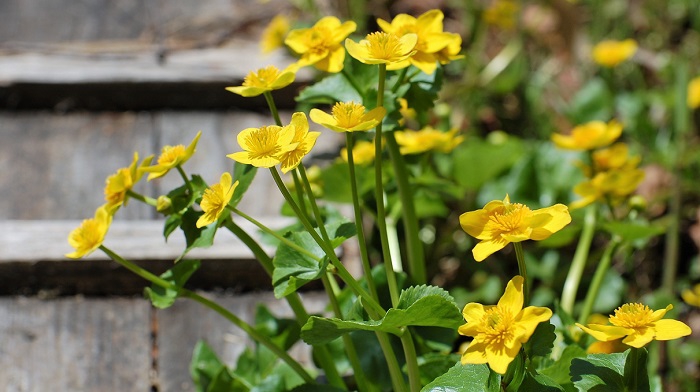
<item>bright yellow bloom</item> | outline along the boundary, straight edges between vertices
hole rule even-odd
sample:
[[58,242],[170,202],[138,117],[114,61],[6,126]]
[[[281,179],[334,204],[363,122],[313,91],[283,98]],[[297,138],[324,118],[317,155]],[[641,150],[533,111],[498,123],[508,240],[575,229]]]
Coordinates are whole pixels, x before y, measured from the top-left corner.
[[83,220],[80,226],[72,231],[69,235],[68,239],[69,245],[76,250],[64,256],[75,259],[81,258],[88,255],[97,249],[103,242],[112,220],[112,215],[117,206],[109,206],[105,204],[97,209],[93,218]]
[[617,205],[628,196],[633,193],[644,178],[644,171],[636,168],[613,170],[598,173],[591,179],[577,185],[574,189],[574,192],[583,198],[571,203],[570,208],[575,209],[584,207],[598,200],[609,202],[613,205]]
[[318,69],[326,72],[335,73],[342,71],[345,54],[345,50],[341,44],[356,28],[356,23],[352,21],[348,21],[341,24],[340,20],[335,17],[329,16],[321,19],[311,28],[292,30],[285,40],[285,44],[297,53],[301,55],[299,62],[300,66],[314,65]]
[[417,154],[432,150],[436,150],[443,153],[449,153],[458,145],[464,141],[464,136],[457,136],[458,129],[453,129],[448,132],[443,132],[428,126],[418,131],[408,130],[395,132],[395,138],[400,147],[400,153],[404,155],[411,154]]
[[544,307],[529,306],[523,309],[524,300],[523,289],[524,278],[520,276],[516,276],[508,282],[505,292],[496,305],[487,306],[477,303],[468,303],[463,310],[463,314],[466,324],[459,327],[458,332],[462,335],[475,337],[460,359],[463,364],[488,364],[492,370],[500,374],[505,374],[508,366],[518,354],[523,344],[527,342],[536,329],[537,325],[550,319],[553,311]]
[[620,169],[630,169],[634,168],[639,164],[641,157],[637,156],[629,157],[629,148],[627,144],[623,143],[617,143],[608,148],[597,150],[592,153],[593,165],[596,172],[606,171]]
[[238,181],[232,184],[232,177],[227,171],[220,176],[220,182],[206,189],[201,199],[200,206],[204,213],[196,222],[196,227],[199,228],[206,226],[216,221],[223,212],[234,194],[235,189],[239,183]]
[[445,33],[450,35],[450,41],[448,45],[440,51],[435,53],[438,60],[441,64],[446,64],[452,61],[459,59],[464,58],[460,53],[462,49],[461,47],[462,43],[462,38],[459,34],[453,33]]
[[602,147],[608,146],[621,136],[623,128],[621,124],[614,120],[607,123],[600,121],[593,121],[577,126],[573,128],[570,135],[553,134],[550,139],[560,148],[572,150],[591,150]]
[[591,344],[585,351],[589,354],[605,354],[620,353],[625,351],[631,347],[623,343],[622,343],[622,338],[608,341],[598,341]]
[[127,191],[132,189],[135,184],[140,180],[144,173],[142,169],[151,163],[153,156],[146,157],[137,167],[138,159],[138,153],[135,151],[132,163],[129,167],[118,169],[116,173],[109,176],[105,181],[105,187],[104,191],[105,199],[108,205],[114,206],[123,204],[126,205],[128,200],[126,196]]
[[293,114],[290,125],[294,131],[294,136],[291,143],[296,145],[295,148],[280,155],[281,167],[282,172],[285,173],[295,168],[300,164],[303,157],[308,154],[315,144],[316,140],[319,136],[321,132],[309,132],[309,124],[306,115],[302,112],[297,112]]
[[688,304],[696,307],[700,307],[700,283],[695,285],[690,289],[684,290],[681,294],[682,299]]
[[260,45],[263,53],[269,53],[280,47],[282,47],[284,43],[284,39],[290,27],[290,20],[284,15],[276,15],[270,22],[264,30],[262,34]]
[[692,331],[687,325],[679,321],[670,319],[662,319],[667,312],[674,307],[670,304],[664,309],[653,311],[647,306],[639,303],[627,303],[616,309],[614,314],[608,318],[611,325],[595,324],[590,324],[586,327],[578,323],[576,325],[599,341],[609,341],[623,338],[622,343],[639,349],[653,340],[671,340],[690,335]]
[[349,39],[345,39],[345,45],[347,50],[350,55],[359,61],[366,64],[386,64],[386,70],[396,70],[408,67],[411,64],[409,58],[416,53],[415,48],[418,38],[416,34],[411,33],[400,36],[384,32],[375,32],[367,35],[365,39],[357,43]]
[[570,223],[571,219],[567,207],[561,203],[550,207],[533,210],[520,203],[511,203],[508,194],[503,201],[495,200],[487,203],[483,209],[464,213],[459,217],[461,227],[470,235],[481,241],[473,248],[472,252],[476,261],[481,261],[490,255],[503,248],[510,242],[520,242],[526,240],[544,240]]
[[687,90],[687,104],[689,108],[693,109],[697,109],[700,105],[700,77],[696,77],[690,81]]
[[168,173],[172,169],[183,164],[188,160],[189,160],[196,150],[196,146],[200,137],[202,132],[200,130],[190,144],[186,148],[182,145],[171,146],[167,145],[162,148],[161,154],[158,159],[156,165],[143,167],[142,170],[150,173],[147,179],[149,181],[155,178],[161,177]]
[[[393,34],[400,37],[406,34],[416,34],[417,40],[415,47],[415,52],[409,59],[410,63],[429,75],[436,70],[438,59],[437,53],[448,47],[451,43],[453,46],[456,38],[454,34],[443,32],[443,22],[444,16],[441,10],[434,9],[426,12],[417,18],[406,14],[399,14],[390,23],[378,18],[377,21],[378,25],[384,32]],[[461,46],[461,37],[459,40]]]
[[[374,141],[366,141],[362,140],[356,142],[353,147],[352,154],[353,159],[353,163],[360,166],[367,165],[373,162],[375,158],[375,148]],[[343,148],[340,153],[341,157],[343,161],[348,162],[348,153],[347,148]]]
[[230,87],[226,87],[226,90],[245,97],[254,97],[269,91],[281,89],[292,83],[295,79],[295,74],[297,70],[297,65],[291,65],[281,71],[274,66],[268,66],[249,73],[244,79],[242,86]]
[[366,113],[366,108],[361,104],[353,102],[337,102],[332,109],[332,115],[326,113],[317,109],[312,109],[310,112],[311,119],[318,124],[337,132],[343,132],[366,131],[375,127],[381,122],[387,111],[382,107],[378,107]]
[[623,41],[606,40],[599,43],[593,48],[592,55],[595,62],[602,66],[609,67],[613,67],[630,58],[634,55],[637,50],[638,46],[636,41],[632,39],[628,39]]
[[517,22],[517,19],[520,6],[515,0],[495,0],[483,13],[483,18],[486,23],[497,26],[503,29],[509,30],[514,28]]
[[244,151],[236,152],[226,156],[240,163],[250,164],[256,167],[264,167],[269,168],[281,163],[281,158],[284,153],[294,150],[298,145],[291,142],[295,135],[295,131],[291,125],[283,127],[273,125],[256,128],[246,128],[237,135],[238,144],[242,147]]

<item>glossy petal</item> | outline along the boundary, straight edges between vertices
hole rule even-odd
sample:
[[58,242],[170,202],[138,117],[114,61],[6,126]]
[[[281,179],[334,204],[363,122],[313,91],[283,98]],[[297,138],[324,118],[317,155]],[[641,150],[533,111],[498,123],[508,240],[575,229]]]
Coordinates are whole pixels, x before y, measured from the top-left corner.
[[492,254],[504,248],[508,243],[508,241],[501,239],[494,239],[490,240],[484,240],[478,243],[472,250],[473,256],[477,262],[482,261]]
[[621,338],[626,336],[635,331],[632,329],[607,325],[591,324],[587,327],[577,323],[575,325],[598,340],[603,341],[608,341]]
[[653,326],[656,333],[655,338],[657,340],[671,340],[690,335],[692,331],[690,327],[684,323],[676,320],[670,319],[662,319],[664,320],[659,320],[654,323]]
[[640,348],[644,346],[653,340],[655,335],[655,330],[651,327],[642,327],[636,329],[633,333],[629,334],[622,342],[633,347]]
[[501,347],[495,347],[492,345],[486,346],[486,357],[489,365],[493,371],[502,375],[505,374],[509,365],[515,358],[518,354],[522,344],[516,344],[512,347],[503,346]]
[[510,313],[514,315],[518,314],[523,309],[524,297],[523,291],[524,281],[523,276],[516,276],[509,281],[503,295],[498,302],[498,307],[505,309]]

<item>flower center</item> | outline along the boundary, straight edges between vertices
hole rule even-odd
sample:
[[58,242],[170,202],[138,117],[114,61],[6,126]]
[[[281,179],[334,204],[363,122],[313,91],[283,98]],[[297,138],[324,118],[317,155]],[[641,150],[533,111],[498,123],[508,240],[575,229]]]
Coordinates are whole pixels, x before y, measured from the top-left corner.
[[177,145],[175,146],[164,146],[162,150],[161,154],[158,159],[158,164],[167,166],[176,164],[180,158],[184,157],[186,153],[185,147],[182,145]]
[[337,102],[332,109],[333,116],[336,120],[339,127],[347,129],[350,129],[362,123],[362,120],[365,113],[365,108],[363,105],[353,102]]
[[243,86],[250,87],[259,87],[263,88],[268,86],[274,82],[279,76],[280,72],[275,66],[269,66],[264,68],[258,69],[257,72],[250,72],[244,79]]
[[531,211],[527,206],[519,203],[508,203],[499,211],[494,212],[489,218],[490,223],[493,225],[493,229],[502,232],[511,232],[519,230],[523,225],[525,219],[530,215]]
[[638,303],[632,303],[628,304],[625,304],[615,310],[614,315],[609,318],[610,323],[619,327],[632,328],[636,328],[643,327],[653,322],[653,311],[648,306]]
[[280,147],[277,142],[279,138],[279,131],[280,127],[274,126],[263,126],[256,131],[248,135],[246,140],[247,144],[250,148],[248,152],[251,159],[257,159],[276,156],[280,152]]
[[332,37],[332,32],[326,27],[322,26],[318,26],[313,28],[309,35],[307,37],[307,41],[306,45],[313,54],[322,54],[328,51],[332,45],[330,41],[330,37]]
[[84,221],[81,226],[79,231],[75,233],[76,242],[80,244],[79,247],[81,249],[91,249],[97,246],[101,243],[102,239],[101,234],[101,225],[96,219],[92,218]]
[[482,319],[483,331],[479,331],[483,334],[485,344],[503,344],[510,340],[514,337],[514,332],[512,327],[514,324],[513,315],[498,306],[494,306],[487,310],[486,311]]
[[405,54],[401,52],[401,43],[398,37],[393,34],[382,32],[377,32],[368,34],[366,38],[368,42],[368,51],[373,58],[387,60],[391,60]]

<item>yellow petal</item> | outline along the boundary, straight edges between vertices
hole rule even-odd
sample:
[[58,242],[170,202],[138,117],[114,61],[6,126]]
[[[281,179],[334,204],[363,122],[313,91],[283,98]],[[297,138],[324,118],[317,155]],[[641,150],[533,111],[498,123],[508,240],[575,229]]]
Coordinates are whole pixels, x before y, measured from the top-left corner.
[[227,91],[240,95],[244,97],[254,97],[264,93],[266,90],[262,88],[258,87],[242,86],[237,86],[235,87],[226,87]]
[[480,209],[474,211],[466,212],[460,215],[459,220],[461,226],[467,234],[478,239],[484,239],[488,238],[484,232],[486,225],[489,221],[489,213],[484,209]]
[[348,53],[352,57],[363,63],[367,63],[369,56],[370,58],[368,49],[366,45],[359,44],[350,39],[345,39],[345,47]]
[[510,348],[504,345],[500,347],[493,345],[486,345],[486,355],[489,366],[493,371],[502,375],[506,373],[509,365],[516,357],[521,347],[520,342]]
[[[557,204],[550,207],[540,209],[533,211],[533,222],[538,221],[543,224],[538,227],[533,224],[533,230],[531,234],[531,239],[536,240],[542,240],[547,238],[552,234],[560,230],[571,222],[571,217],[568,210],[568,207],[562,204]],[[539,220],[538,217],[544,215],[551,217],[549,219]]]
[[337,73],[342,71],[344,65],[345,53],[345,48],[339,47],[336,49],[331,51],[321,60],[315,63],[314,66],[318,69],[326,72],[333,73]]
[[504,248],[508,243],[508,242],[500,238],[497,238],[489,240],[484,240],[478,243],[472,250],[473,256],[477,262],[483,261],[487,257],[496,252]]
[[520,330],[516,339],[523,343],[527,342],[534,332],[538,324],[546,321],[551,318],[553,313],[550,308],[543,307],[527,306],[518,317],[518,326]]
[[680,321],[671,319],[665,319],[654,322],[654,328],[656,333],[655,338],[657,340],[671,340],[690,335],[692,331],[690,327],[684,323]]
[[338,123],[337,122],[332,115],[315,108],[310,111],[309,115],[312,121],[318,124],[326,127],[330,124],[335,125]]
[[483,364],[487,363],[485,344],[473,341],[472,341],[466,351],[462,354],[461,361],[462,364]]
[[650,342],[654,339],[655,333],[654,329],[650,327],[645,327],[643,328],[638,328],[633,332],[627,336],[627,338],[623,339],[622,342],[633,347],[640,348],[644,346]]
[[503,295],[498,302],[498,307],[506,310],[513,315],[517,315],[523,308],[524,298],[523,290],[524,282],[524,278],[518,274],[509,281]]
[[478,322],[482,318],[485,313],[485,308],[483,304],[477,303],[467,303],[463,309],[462,313],[465,320],[469,323],[474,323]]
[[607,325],[591,324],[587,327],[580,324],[576,322],[576,326],[577,326],[592,336],[596,339],[602,341],[608,341],[621,338],[635,332],[633,329]]

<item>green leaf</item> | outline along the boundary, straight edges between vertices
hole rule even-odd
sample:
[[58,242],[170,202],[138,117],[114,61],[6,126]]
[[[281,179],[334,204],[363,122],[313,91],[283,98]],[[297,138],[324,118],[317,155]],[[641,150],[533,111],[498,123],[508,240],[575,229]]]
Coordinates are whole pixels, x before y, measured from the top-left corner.
[[358,102],[363,102],[362,97],[353,87],[342,73],[338,73],[327,77],[312,85],[303,89],[295,99],[299,102],[318,104],[332,104],[336,102],[347,102],[351,101]]
[[181,225],[182,221],[182,217],[178,214],[174,214],[168,216],[165,222],[163,234],[166,242],[171,233]]
[[559,384],[552,379],[545,375],[532,372],[528,371],[524,380],[520,387],[522,391],[554,392],[564,390]]
[[234,184],[237,180],[239,183],[235,190],[229,205],[235,207],[239,204],[244,194],[247,190],[252,182],[257,172],[257,168],[251,165],[243,164],[236,162],[235,161],[233,169],[233,176],[232,180]]
[[439,66],[433,74],[420,73],[413,77],[405,94],[401,94],[407,101],[409,107],[414,109],[419,113],[425,113],[433,108],[438,94],[442,87],[443,75],[443,70]]
[[[352,198],[350,178],[348,165],[346,162],[338,161],[323,169],[321,173],[321,178],[323,185],[323,198],[328,201],[344,203],[352,203]],[[371,166],[356,166],[355,170],[358,186],[358,193],[362,198],[362,195],[372,192],[374,188],[374,172]]]
[[422,384],[427,384],[431,382],[449,371],[454,365],[460,361],[460,354],[449,354],[447,355],[435,353],[429,353],[418,358],[419,369],[421,381]]
[[608,121],[612,114],[614,103],[614,97],[612,92],[608,89],[606,84],[603,79],[595,78],[590,81],[580,90],[573,97],[568,113],[572,120],[576,124],[582,124],[593,120]]
[[[201,264],[199,260],[184,260],[179,263],[174,265],[172,268],[160,275],[161,278],[181,288],[193,273],[199,268]],[[153,283],[150,288],[145,288],[145,295],[152,303],[156,308],[163,309],[170,307],[175,301],[178,296],[178,291],[163,288]]]
[[549,377],[560,385],[571,384],[571,379],[569,374],[569,370],[573,359],[578,358],[586,357],[586,353],[584,349],[574,344],[566,346],[558,360],[555,361],[552,365],[547,368],[542,370],[540,373]]
[[575,386],[579,391],[614,392],[624,391],[625,383],[623,377],[626,359],[628,351],[623,353],[607,354],[590,354],[584,358],[576,358],[572,360],[570,371],[571,378]]
[[476,138],[472,138],[459,146],[453,151],[453,155],[455,163],[453,175],[458,184],[463,186],[469,190],[476,190],[488,181],[494,178],[515,164],[520,158],[524,152],[524,148],[521,141],[514,137],[509,137],[505,140],[497,143],[486,141]]
[[255,327],[258,331],[271,338],[272,341],[284,350],[287,350],[299,340],[301,327],[296,319],[284,319],[275,317],[267,307],[263,304],[258,304],[255,316]]
[[628,222],[610,221],[603,224],[603,228],[607,231],[613,234],[619,235],[623,240],[631,242],[639,240],[646,240],[662,234],[666,231],[666,226],[661,224],[651,224],[647,222]]
[[[190,364],[190,373],[197,392],[222,391],[228,391],[232,390],[233,380],[227,368],[219,359],[214,351],[204,341],[200,340],[195,346]],[[229,389],[221,389],[226,385]]]
[[492,376],[491,372],[487,365],[471,365],[473,364],[463,365],[459,363],[447,372],[424,387],[420,392],[461,392],[465,391],[474,392],[500,392],[500,375]]
[[648,354],[645,348],[632,348],[628,350],[627,359],[625,363],[623,379],[628,391],[645,392],[650,392],[649,376],[647,370],[647,366]]
[[329,385],[311,384],[303,384],[292,389],[290,392],[344,392],[345,390]]
[[446,291],[438,287],[422,285],[424,286],[412,287],[402,291],[397,308],[389,309],[386,314],[381,320],[357,321],[351,321],[332,318],[311,317],[302,328],[302,339],[306,342],[313,345],[326,343],[346,333],[358,330],[375,331],[380,331],[398,335],[402,332],[399,328],[407,326],[429,326],[456,329],[463,323],[462,316],[453,299]]
[[181,227],[185,235],[186,243],[187,247],[175,262],[178,262],[188,254],[192,249],[199,248],[206,248],[212,246],[217,229],[218,224],[209,225],[202,228],[196,228],[196,222],[203,213],[189,208],[182,216]]
[[555,326],[549,322],[538,324],[533,334],[528,341],[525,343],[524,348],[528,358],[538,357],[547,357],[551,353],[556,336],[554,332],[555,330]]

